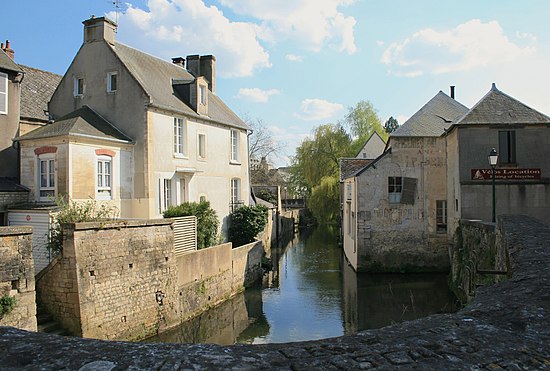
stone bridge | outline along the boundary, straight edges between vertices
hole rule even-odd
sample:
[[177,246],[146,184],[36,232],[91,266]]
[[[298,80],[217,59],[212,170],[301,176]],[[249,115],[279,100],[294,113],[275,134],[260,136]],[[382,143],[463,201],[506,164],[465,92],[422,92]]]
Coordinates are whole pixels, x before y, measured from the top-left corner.
[[364,331],[356,335],[308,342],[279,344],[222,346],[212,345],[133,343],[62,337],[24,331],[8,327],[0,328],[0,370],[38,369],[103,370],[145,369],[168,370],[226,369],[237,370],[269,370],[405,369],[440,370],[471,369],[506,369],[515,370],[550,369],[550,228],[532,219],[522,216],[499,217],[499,227],[509,250],[512,276],[508,281],[479,289],[473,302],[457,313],[432,316],[375,330]]

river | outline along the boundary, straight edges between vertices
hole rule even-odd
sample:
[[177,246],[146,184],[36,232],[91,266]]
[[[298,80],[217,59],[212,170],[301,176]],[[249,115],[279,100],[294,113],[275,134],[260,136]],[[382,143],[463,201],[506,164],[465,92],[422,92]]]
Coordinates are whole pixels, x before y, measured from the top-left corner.
[[273,271],[265,276],[261,286],[250,289],[176,328],[146,340],[150,342],[207,343],[226,345],[237,343],[276,343],[320,339],[356,333],[362,330],[376,328],[437,313],[452,312],[456,310],[456,299],[447,287],[447,276],[443,274],[358,274],[347,264],[337,241],[335,230],[324,226],[311,231],[302,232],[285,246],[272,250]]

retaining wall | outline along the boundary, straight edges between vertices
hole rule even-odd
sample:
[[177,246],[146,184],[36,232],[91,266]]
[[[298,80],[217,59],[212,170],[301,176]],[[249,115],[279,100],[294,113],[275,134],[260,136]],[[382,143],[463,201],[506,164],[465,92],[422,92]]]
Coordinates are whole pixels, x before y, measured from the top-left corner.
[[15,299],[15,305],[10,312],[2,315],[0,310],[0,326],[13,326],[19,328],[33,331],[37,331],[35,292],[34,265],[32,254],[32,227],[0,227],[0,297],[8,296]]

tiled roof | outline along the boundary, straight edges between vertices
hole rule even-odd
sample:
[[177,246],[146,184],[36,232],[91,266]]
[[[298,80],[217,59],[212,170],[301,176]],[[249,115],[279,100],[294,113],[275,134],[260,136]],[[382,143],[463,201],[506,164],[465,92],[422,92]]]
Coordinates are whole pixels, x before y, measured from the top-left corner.
[[0,70],[6,70],[16,72],[23,72],[23,71],[18,64],[13,61],[4,51],[0,49]]
[[218,123],[244,129],[250,128],[235,113],[224,104],[220,98],[210,91],[208,91],[208,105],[209,113],[208,117],[200,115],[196,112],[176,95],[171,81],[176,80],[192,82],[195,78],[186,69],[138,50],[117,42],[113,48],[115,53],[142,87],[146,93],[150,96],[152,105],[161,108],[204,119],[209,119]]
[[114,126],[86,105],[82,107],[61,118],[50,124],[43,126],[15,139],[20,140],[36,139],[69,135],[98,138],[101,139],[128,142],[132,142],[132,140],[121,132]]
[[491,90],[462,117],[455,124],[526,124],[550,124],[550,117],[531,108],[497,89],[494,83]]
[[469,109],[440,90],[436,95],[394,132],[390,135],[393,137],[410,137],[423,136],[432,137],[442,135],[446,129],[450,127],[451,123],[466,113]]
[[343,158],[339,160],[340,164],[340,181],[342,181],[347,178],[348,178],[374,161],[371,159],[347,158]]
[[33,121],[42,121],[47,122],[48,116],[44,111],[48,109],[47,105],[54,91],[61,80],[62,76],[57,74],[22,65],[20,66],[26,74],[21,84],[21,103],[20,107],[21,113],[21,118]]

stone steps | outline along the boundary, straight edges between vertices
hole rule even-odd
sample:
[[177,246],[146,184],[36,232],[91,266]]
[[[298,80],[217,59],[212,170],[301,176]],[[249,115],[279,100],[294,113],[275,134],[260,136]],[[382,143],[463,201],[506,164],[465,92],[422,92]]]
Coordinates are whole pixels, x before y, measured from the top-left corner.
[[45,308],[37,304],[37,318],[38,332],[40,332],[58,335],[65,336],[70,336],[70,333],[66,330],[57,322],[55,320],[51,314],[47,312]]

